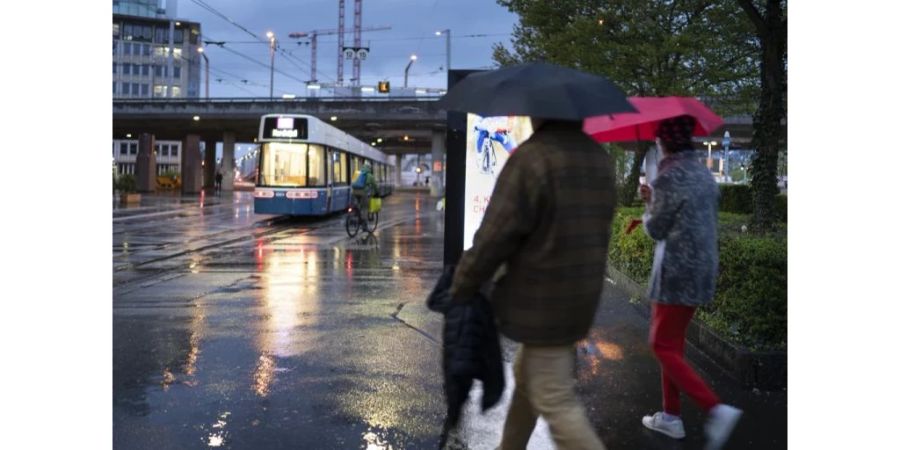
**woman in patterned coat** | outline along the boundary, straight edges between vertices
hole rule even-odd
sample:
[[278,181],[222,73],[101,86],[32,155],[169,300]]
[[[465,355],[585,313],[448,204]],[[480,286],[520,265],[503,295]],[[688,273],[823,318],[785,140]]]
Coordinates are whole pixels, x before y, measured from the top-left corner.
[[656,143],[663,153],[657,177],[650,186],[641,185],[641,197],[647,203],[643,220],[646,233],[656,241],[653,266],[649,285],[649,294],[652,304],[650,343],[662,369],[663,411],[643,417],[643,424],[648,428],[678,439],[685,437],[683,424],[680,418],[680,392],[687,394],[709,415],[706,427],[707,449],[718,449],[724,444],[741,415],[741,410],[721,403],[718,397],[684,360],[685,333],[697,307],[710,303],[713,299],[718,270],[717,221],[719,189],[709,170],[700,161],[701,155],[693,150],[691,140],[695,122],[691,116],[682,116],[660,122]]

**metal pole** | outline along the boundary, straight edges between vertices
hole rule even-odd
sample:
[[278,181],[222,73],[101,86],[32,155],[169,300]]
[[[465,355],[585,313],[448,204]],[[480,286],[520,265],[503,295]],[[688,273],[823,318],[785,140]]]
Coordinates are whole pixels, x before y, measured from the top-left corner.
[[274,71],[275,49],[275,40],[274,36],[270,38],[270,53],[271,57],[270,68],[270,100],[274,98]]
[[201,52],[201,54],[203,57],[205,64],[205,96],[208,101],[209,99],[209,60],[205,53]]
[[410,60],[404,71],[404,88],[406,88],[408,83],[408,72],[411,66],[416,59],[416,55],[412,55]]

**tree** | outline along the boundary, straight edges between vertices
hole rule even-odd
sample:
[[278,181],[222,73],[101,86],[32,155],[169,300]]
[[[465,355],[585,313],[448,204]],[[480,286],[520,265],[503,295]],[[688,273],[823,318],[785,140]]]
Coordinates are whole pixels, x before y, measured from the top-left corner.
[[[779,192],[777,184],[779,149],[784,145],[786,136],[787,46],[786,0],[737,0],[741,7],[752,22],[761,45],[761,60],[759,72],[761,90],[759,105],[754,116],[753,141],[757,151],[750,170],[754,207],[752,225],[758,230],[772,229],[776,221],[776,197]],[[761,8],[764,2],[765,8]]]
[[[540,60],[603,75],[615,82],[629,95],[648,96],[679,95],[701,97],[721,115],[753,112],[758,94],[757,66],[759,54],[759,43],[749,19],[731,0],[616,0],[600,2],[593,0],[498,0],[499,4],[519,15],[519,22],[514,28],[511,51],[501,44],[494,44],[494,60],[501,65]],[[623,191],[631,194],[618,196],[625,205],[631,202],[637,189],[640,166],[649,144],[643,143],[637,146],[635,159]]]

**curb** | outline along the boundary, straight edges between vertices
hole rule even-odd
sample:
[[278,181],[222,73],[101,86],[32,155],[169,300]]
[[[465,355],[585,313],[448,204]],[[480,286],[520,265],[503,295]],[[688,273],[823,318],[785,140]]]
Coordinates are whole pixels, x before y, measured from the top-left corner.
[[[746,388],[756,388],[764,390],[781,390],[787,387],[787,351],[754,352],[744,347],[730,343],[719,336],[710,328],[698,320],[692,320],[688,326],[686,340],[701,353],[718,365],[730,376]],[[647,288],[608,264],[607,275],[616,285],[638,301],[634,306],[643,317],[650,319],[650,302],[646,296]]]

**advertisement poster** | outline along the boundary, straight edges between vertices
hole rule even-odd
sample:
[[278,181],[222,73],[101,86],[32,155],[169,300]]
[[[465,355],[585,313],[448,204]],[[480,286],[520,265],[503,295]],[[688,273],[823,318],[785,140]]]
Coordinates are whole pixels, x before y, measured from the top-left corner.
[[508,158],[522,142],[528,139],[533,132],[529,116],[482,117],[468,113],[467,122],[465,200],[463,249],[467,250],[472,246],[475,233],[480,225],[494,188],[495,182]]

